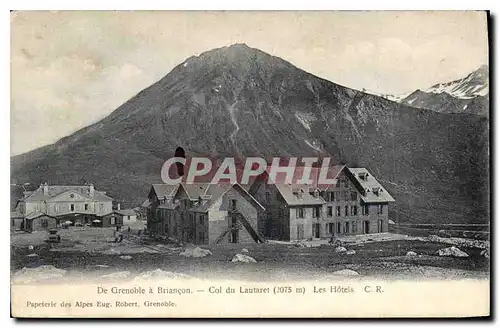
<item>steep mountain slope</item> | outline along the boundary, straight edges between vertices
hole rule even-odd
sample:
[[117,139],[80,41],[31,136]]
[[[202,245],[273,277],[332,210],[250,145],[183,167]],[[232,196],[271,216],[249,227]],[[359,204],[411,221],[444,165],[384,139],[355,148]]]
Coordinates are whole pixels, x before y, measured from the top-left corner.
[[417,90],[409,94],[397,96],[387,95],[383,95],[384,98],[414,107],[429,109],[439,112],[448,113],[467,113],[488,116],[489,112],[489,69],[487,65],[483,65],[477,70],[473,72],[461,79],[445,83],[437,84],[423,91]]
[[160,170],[164,161],[172,156],[176,146],[183,146],[188,155],[201,154],[215,156],[290,156],[331,155],[337,163],[367,167],[395,197],[396,203],[391,215],[395,220],[423,222],[472,222],[488,220],[488,123],[485,117],[463,114],[446,114],[412,108],[341,86],[314,76],[281,59],[241,44],[207,51],[197,57],[190,57],[162,79],[139,93],[101,121],[74,133],[52,145],[12,158],[12,177],[21,182],[78,183],[81,179],[94,181],[99,188],[129,206],[137,206],[146,197],[150,184],[160,182]]

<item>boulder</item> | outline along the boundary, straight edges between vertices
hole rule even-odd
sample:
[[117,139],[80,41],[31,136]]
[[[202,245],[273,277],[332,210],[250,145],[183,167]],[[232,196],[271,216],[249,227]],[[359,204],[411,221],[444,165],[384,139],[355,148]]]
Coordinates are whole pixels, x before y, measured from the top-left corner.
[[359,272],[358,274],[356,271],[348,269],[341,269],[343,270],[339,270],[332,273],[335,275],[352,276],[359,276]]
[[439,256],[444,256],[463,257],[469,257],[469,255],[465,252],[454,246],[446,248],[444,248],[439,250],[438,253]]
[[188,248],[186,249],[182,252],[179,255],[187,257],[199,258],[204,257],[208,255],[212,255],[212,254],[210,250],[206,250],[199,247],[194,247],[196,248]]
[[417,253],[413,251],[408,251],[406,254],[406,256],[410,257],[415,256],[417,256]]
[[393,225],[395,225],[395,222],[392,220],[388,220],[388,224]]
[[231,262],[235,262],[252,263],[256,263],[257,261],[253,258],[249,256],[241,254],[237,254],[232,258]]
[[249,253],[248,249],[244,248],[241,250],[241,252],[242,254]]
[[345,253],[348,255],[352,255],[356,254],[356,251],[354,250],[349,250]]
[[335,248],[335,252],[340,253],[347,252],[347,249],[346,248],[342,246],[339,246]]

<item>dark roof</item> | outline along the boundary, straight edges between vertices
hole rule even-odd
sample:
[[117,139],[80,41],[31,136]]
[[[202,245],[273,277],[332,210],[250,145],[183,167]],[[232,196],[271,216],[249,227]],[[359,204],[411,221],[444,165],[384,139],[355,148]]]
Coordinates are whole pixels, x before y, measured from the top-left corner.
[[153,184],[152,187],[155,193],[159,200],[160,199],[166,197],[173,197],[178,188],[178,185],[160,184]]
[[96,201],[112,201],[112,198],[108,196],[103,192],[94,189],[93,193],[90,192],[90,186],[58,186],[56,185],[52,186],[48,185],[47,194],[44,194],[43,190],[43,186],[41,186],[36,190],[29,194],[25,193],[25,201],[38,201],[49,200],[65,192],[71,191],[78,194]]
[[[237,188],[240,192],[245,194],[258,206],[263,209],[262,205],[249,194],[247,190],[238,184],[220,183],[221,184],[199,183],[188,184],[184,182],[176,186],[175,190],[178,191],[178,188],[182,188],[186,193],[191,201],[201,201],[201,203],[197,206],[190,208],[189,211],[196,212],[207,212],[211,206],[231,188]],[[179,204],[173,199],[175,195],[171,193],[166,202],[158,206],[158,208],[169,209],[175,209]],[[166,185],[173,188],[174,186]]]
[[[361,196],[362,200],[366,203],[368,203],[395,202],[394,198],[389,194],[375,178],[366,168],[348,168],[349,171],[354,177],[363,190],[361,190]],[[367,176],[363,180],[360,175]],[[378,193],[374,192],[374,190],[378,190]]]

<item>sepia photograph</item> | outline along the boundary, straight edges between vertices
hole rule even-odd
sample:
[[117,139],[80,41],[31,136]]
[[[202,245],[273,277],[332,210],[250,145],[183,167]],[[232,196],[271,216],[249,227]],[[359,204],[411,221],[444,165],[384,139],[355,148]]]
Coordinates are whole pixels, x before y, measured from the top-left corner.
[[329,318],[490,317],[490,220],[491,212],[489,11],[22,11],[10,12],[10,277],[11,317],[20,318]]

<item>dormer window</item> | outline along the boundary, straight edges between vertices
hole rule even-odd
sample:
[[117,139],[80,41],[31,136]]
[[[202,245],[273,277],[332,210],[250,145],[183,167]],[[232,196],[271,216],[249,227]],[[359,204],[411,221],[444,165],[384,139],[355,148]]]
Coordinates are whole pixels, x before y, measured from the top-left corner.
[[363,172],[359,173],[358,175],[361,180],[365,180],[366,182],[368,175],[368,174],[369,173]]
[[313,195],[316,199],[317,198],[319,197],[319,192],[316,188],[316,190],[314,190]]

